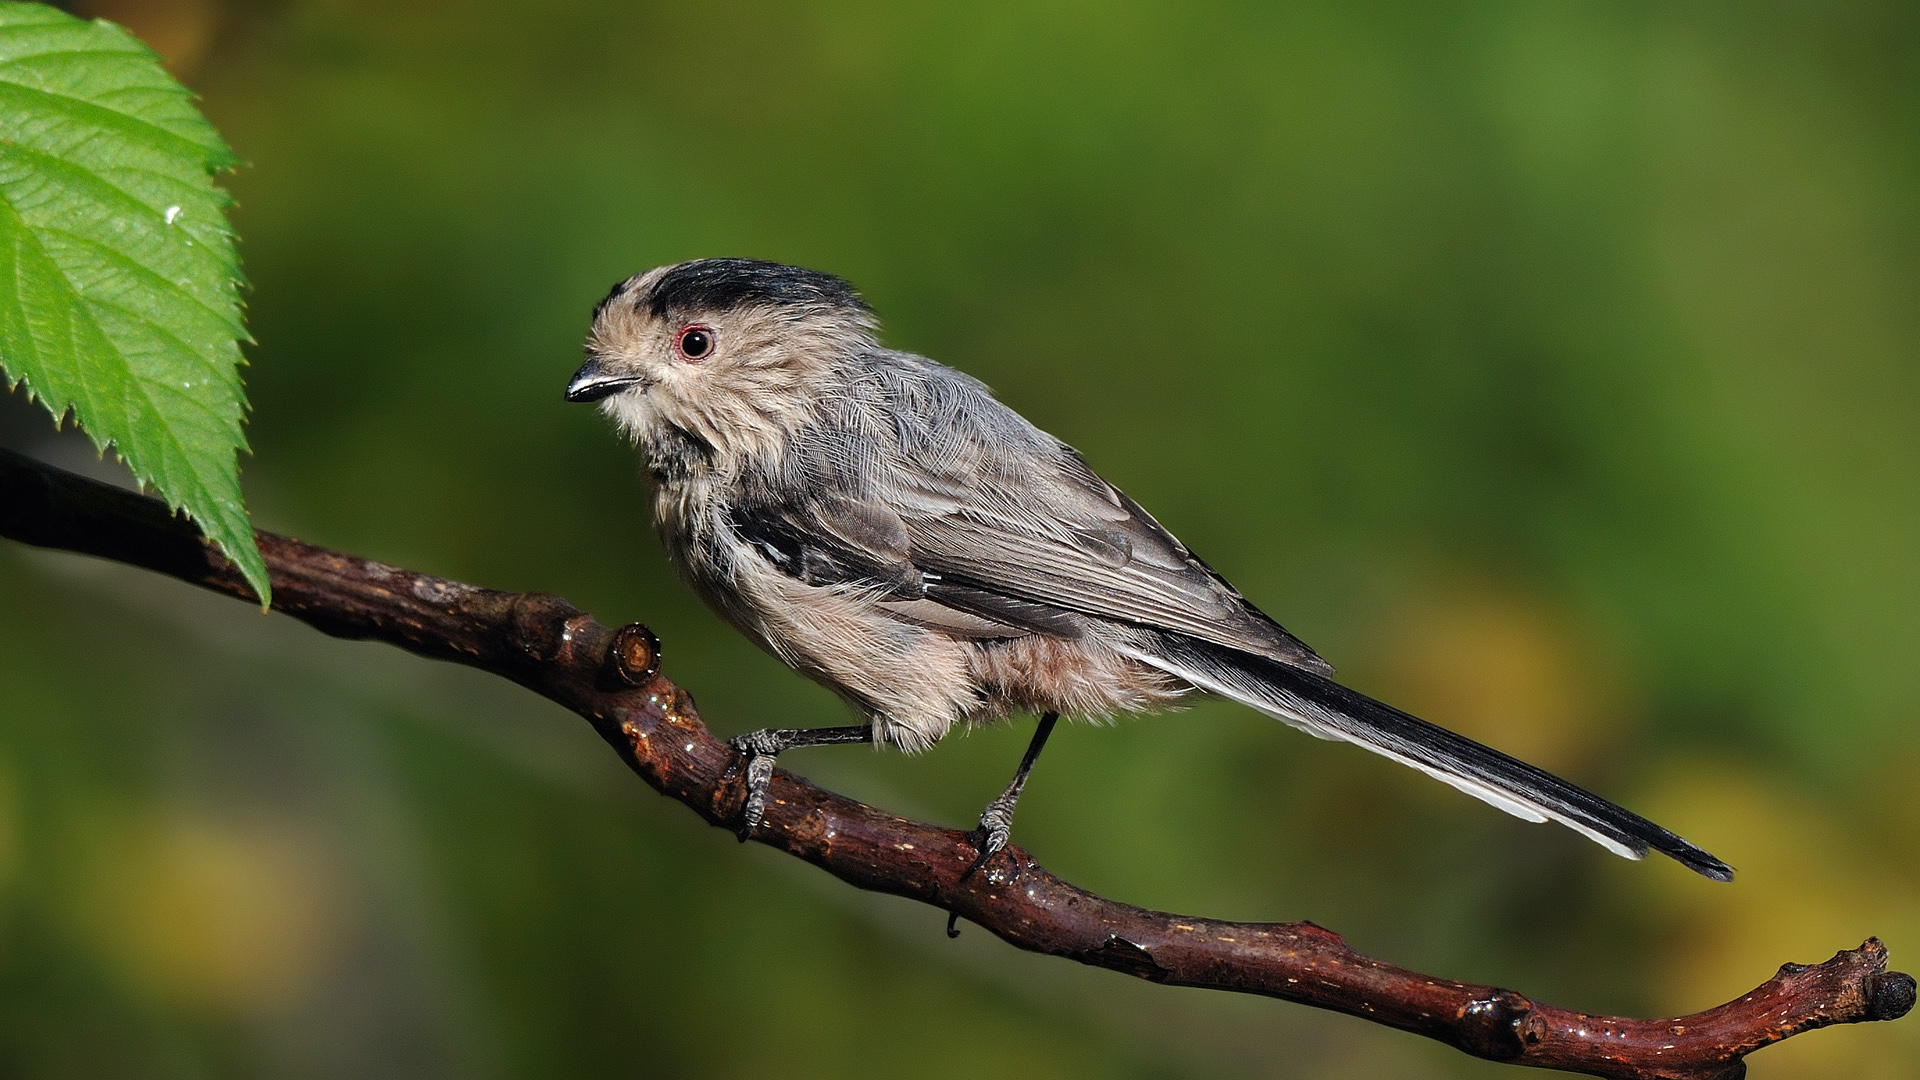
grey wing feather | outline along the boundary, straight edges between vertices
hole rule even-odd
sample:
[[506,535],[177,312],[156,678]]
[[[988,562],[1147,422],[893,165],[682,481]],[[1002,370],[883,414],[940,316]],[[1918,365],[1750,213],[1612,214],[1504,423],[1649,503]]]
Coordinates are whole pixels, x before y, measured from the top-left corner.
[[876,501],[859,501],[839,495],[819,495],[793,504],[762,500],[735,505],[728,518],[733,530],[752,548],[787,575],[816,586],[850,586],[874,591],[880,608],[899,620],[941,629],[965,638],[1002,638],[1040,632],[1071,636],[1077,629],[1056,610],[949,585],[922,570],[913,560],[902,521],[892,509]]
[[[968,377],[915,356],[892,354],[849,390],[839,415],[794,443],[805,485],[811,493],[801,505],[775,500],[735,511],[736,526],[787,571],[814,583],[863,581],[883,584],[897,602],[932,600],[989,625],[939,618],[924,603],[900,609],[902,616],[973,633],[1004,626],[1013,631],[1071,636],[1086,616],[1175,631],[1327,675],[1331,665],[1255,607],[1128,497],[1098,476],[1075,451],[1035,428]],[[874,453],[873,440],[893,439],[893,453]]]
[[1084,614],[1183,633],[1324,674],[1333,671],[1316,653],[1255,607],[1134,502],[1095,474],[1075,452],[1056,443],[1057,455],[1042,468],[1014,475],[958,477],[922,467],[902,480],[899,509],[916,564],[948,584]]
[[912,560],[906,532],[899,516],[885,504],[824,491],[794,502],[771,499],[746,499],[730,508],[729,523],[742,539],[786,574],[812,585],[862,585],[880,587],[891,597],[907,601],[924,598],[924,574]]

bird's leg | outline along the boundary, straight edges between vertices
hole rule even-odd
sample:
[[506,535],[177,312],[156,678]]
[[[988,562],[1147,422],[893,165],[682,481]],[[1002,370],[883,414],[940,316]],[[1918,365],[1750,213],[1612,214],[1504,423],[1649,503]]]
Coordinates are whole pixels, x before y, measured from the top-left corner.
[[1043,715],[1016,773],[1003,792],[987,805],[981,816],[979,827],[968,835],[977,853],[976,859],[962,875],[962,880],[981,868],[1008,843],[1014,809],[1030,773],[1058,720],[1057,712],[1049,711]]
[[778,755],[788,750],[816,746],[870,742],[874,736],[871,724],[807,729],[763,729],[737,736],[729,740],[729,745],[746,758],[745,777],[747,791],[738,838],[744,843],[760,823],[764,810],[766,794]]

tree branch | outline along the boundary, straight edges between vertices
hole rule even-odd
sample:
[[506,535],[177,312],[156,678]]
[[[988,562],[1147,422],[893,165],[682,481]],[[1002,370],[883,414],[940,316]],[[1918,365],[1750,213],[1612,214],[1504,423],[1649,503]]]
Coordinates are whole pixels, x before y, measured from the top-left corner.
[[[1606,1077],[1715,1080],[1744,1076],[1743,1056],[1778,1040],[1831,1024],[1899,1018],[1915,1004],[1915,979],[1886,969],[1886,950],[1876,938],[1814,966],[1789,964],[1757,989],[1725,1005],[1686,1017],[1650,1020],[1592,1016],[1535,1002],[1513,991],[1428,977],[1355,953],[1336,934],[1310,923],[1236,924],[1149,911],[1101,898],[1050,875],[1021,848],[1011,847],[984,872],[963,879],[974,853],[963,832],[895,817],[777,770],[755,839],[815,864],[856,887],[909,897],[963,916],[1017,946],[1160,982],[1265,995],[1354,1015],[1441,1041],[1481,1058]],[[659,643],[643,625],[611,630],[553,595],[479,589],[264,533],[259,542],[271,574],[275,608],[336,637],[384,641],[424,656],[465,664],[508,678],[582,715],[643,779],[716,825],[734,828],[744,796],[739,756],[703,727],[687,694],[658,673]],[[256,599],[233,566],[158,502],[0,451],[0,535],[30,544],[95,555],[151,569],[240,599]]]

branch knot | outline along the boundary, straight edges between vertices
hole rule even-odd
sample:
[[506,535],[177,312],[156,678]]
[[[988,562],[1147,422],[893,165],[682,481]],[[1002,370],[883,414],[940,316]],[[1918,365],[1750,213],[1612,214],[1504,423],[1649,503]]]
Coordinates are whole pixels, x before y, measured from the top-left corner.
[[615,633],[609,649],[609,656],[615,675],[628,686],[645,687],[658,674],[661,656],[661,645],[659,639],[646,625],[636,622],[627,624]]
[[1865,1019],[1878,1021],[1899,1019],[1912,1010],[1916,1003],[1917,985],[1914,976],[1901,972],[1882,972],[1868,977],[1865,982],[1867,1002]]
[[1487,996],[1469,1000],[1455,1014],[1460,1023],[1456,1045],[1470,1053],[1493,1060],[1510,1060],[1521,1056],[1530,1045],[1538,1044],[1547,1034],[1546,1025],[1534,1017],[1532,1003],[1520,994],[1505,990],[1497,990]]

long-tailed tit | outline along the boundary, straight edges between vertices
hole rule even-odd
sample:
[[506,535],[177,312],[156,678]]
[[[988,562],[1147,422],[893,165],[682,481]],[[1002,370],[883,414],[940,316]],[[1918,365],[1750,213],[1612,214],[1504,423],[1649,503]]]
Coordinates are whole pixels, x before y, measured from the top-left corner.
[[1321,738],[1350,742],[1421,771],[1520,818],[1557,821],[1628,859],[1657,849],[1711,879],[1731,880],[1730,867],[1672,832],[1543,771],[1337,684],[1327,662],[1265,614],[1064,443],[1034,427],[965,373],[881,345],[873,312],[844,280],[822,273],[747,259],[705,259],[652,270],[617,285],[595,311],[585,362],[565,389],[568,401],[595,402],[642,448],[652,477],[656,526],[679,574],[723,618],[791,667],[838,693],[868,721],[854,727],[759,731],[733,741],[748,761],[743,837],[758,825],[775,756],[794,747],[869,741],[919,752],[960,724],[1030,712],[1043,717],[1014,781],[985,810],[974,836],[978,869],[1006,844],[1016,798],[1058,715],[1093,717],[1155,709],[1197,689],[1229,697]]

